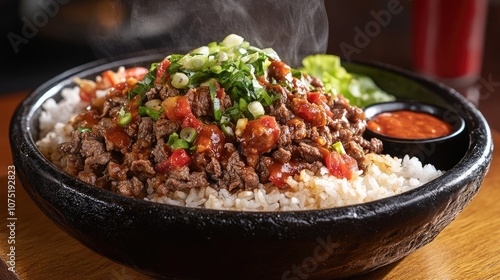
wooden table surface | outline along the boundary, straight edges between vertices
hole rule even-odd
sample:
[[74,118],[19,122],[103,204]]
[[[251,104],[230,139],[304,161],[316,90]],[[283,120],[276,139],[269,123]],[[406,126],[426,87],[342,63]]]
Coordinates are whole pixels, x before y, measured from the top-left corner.
[[[45,217],[30,199],[20,184],[16,184],[15,193],[15,231],[11,232],[7,225],[11,222],[8,218],[7,195],[8,180],[7,175],[9,168],[12,164],[8,139],[8,121],[0,122],[0,222],[0,259],[0,279],[126,279],[151,279],[133,270],[115,263],[91,251],[66,234]],[[500,149],[495,149],[492,165],[478,194],[459,216],[430,243],[397,263],[384,267],[357,279],[500,279],[500,202],[500,172]],[[0,97],[0,115],[5,120],[11,116],[14,108],[27,93],[16,94]],[[15,275],[8,270],[11,251],[8,239],[12,232],[15,243]],[[500,147],[500,133],[493,131],[494,143],[496,147]]]

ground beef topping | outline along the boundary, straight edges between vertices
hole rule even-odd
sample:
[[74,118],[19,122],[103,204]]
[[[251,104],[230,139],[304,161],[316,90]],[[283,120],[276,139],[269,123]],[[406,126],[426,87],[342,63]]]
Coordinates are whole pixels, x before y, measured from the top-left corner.
[[350,105],[342,95],[324,91],[321,81],[296,71],[284,63],[272,52],[250,46],[237,35],[230,35],[221,43],[200,48],[185,55],[171,55],[148,69],[137,67],[125,70],[121,80],[106,72],[101,79],[106,79],[110,88],[104,96],[97,96],[91,89],[80,93],[91,105],[71,121],[74,130],[70,141],[59,146],[57,163],[62,169],[84,181],[126,196],[142,198],[153,192],[161,195],[171,191],[207,186],[217,189],[238,190],[252,190],[262,184],[271,184],[286,189],[285,179],[303,169],[317,171],[324,165],[332,175],[349,179],[357,174],[356,170],[364,168],[365,153],[381,153],[383,144],[377,139],[366,140],[362,137],[366,124],[362,109]]

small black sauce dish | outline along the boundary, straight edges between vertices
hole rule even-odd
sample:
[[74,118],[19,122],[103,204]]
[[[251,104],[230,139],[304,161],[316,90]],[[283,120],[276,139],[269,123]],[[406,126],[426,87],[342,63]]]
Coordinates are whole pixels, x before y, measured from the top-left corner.
[[[414,112],[427,113],[451,125],[452,129],[450,134],[444,136],[433,138],[424,138],[418,139],[400,138],[381,134],[368,128],[364,131],[364,137],[368,139],[377,138],[381,140],[384,146],[383,153],[399,157],[403,157],[408,154],[411,157],[417,157],[423,164],[433,164],[437,169],[444,170],[450,169],[461,160],[467,150],[468,143],[467,136],[465,132],[465,121],[458,113],[451,108],[447,108],[416,101],[396,101],[392,102],[378,103],[366,107],[364,110],[367,122],[382,113],[407,110]],[[405,129],[412,130],[411,125]]]

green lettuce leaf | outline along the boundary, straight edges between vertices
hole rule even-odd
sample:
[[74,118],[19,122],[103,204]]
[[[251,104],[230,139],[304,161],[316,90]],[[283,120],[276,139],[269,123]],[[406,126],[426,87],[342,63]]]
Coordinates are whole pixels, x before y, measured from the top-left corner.
[[341,94],[349,100],[351,105],[357,106],[362,108],[371,104],[375,103],[391,101],[395,100],[395,97],[379,88],[371,78],[367,76],[352,73],[348,73],[344,67],[342,67],[340,57],[328,54],[316,54],[305,57],[302,62],[302,66],[299,70],[306,74],[319,78],[324,83],[324,90],[333,94]]

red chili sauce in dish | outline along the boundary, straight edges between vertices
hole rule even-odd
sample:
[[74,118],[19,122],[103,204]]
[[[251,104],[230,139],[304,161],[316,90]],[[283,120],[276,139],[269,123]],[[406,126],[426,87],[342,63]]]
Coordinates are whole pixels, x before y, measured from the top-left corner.
[[374,132],[384,135],[398,138],[411,139],[420,139],[435,138],[449,135],[452,131],[452,125],[428,113],[416,112],[408,110],[401,110],[399,111],[387,112],[377,115],[367,123],[367,128]]

